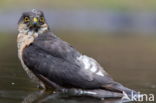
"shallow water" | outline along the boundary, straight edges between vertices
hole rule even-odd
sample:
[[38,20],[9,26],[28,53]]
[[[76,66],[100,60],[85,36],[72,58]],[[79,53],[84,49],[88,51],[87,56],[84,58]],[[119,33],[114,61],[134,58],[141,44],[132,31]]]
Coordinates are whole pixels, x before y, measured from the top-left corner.
[[[91,35],[95,33],[89,35],[86,32],[76,33],[73,34],[82,34],[80,35],[70,35],[74,32],[57,32],[61,38],[70,43],[77,49],[83,53],[96,59],[101,65],[105,67],[106,71],[117,81],[123,84],[128,87],[146,94],[156,94],[156,45],[156,37],[152,36],[112,36],[100,35],[100,33],[96,33],[97,35]],[[0,40],[0,98],[0,103],[21,103],[23,100],[23,103],[87,103],[85,102],[94,103],[112,103],[113,100],[116,103],[120,103],[119,100],[109,99],[110,100],[101,101],[96,99],[83,97],[79,98],[72,97],[61,97],[57,94],[49,95],[49,92],[45,93],[37,89],[35,84],[31,82],[22,68],[20,63],[17,57],[16,48],[16,35],[2,34]]]

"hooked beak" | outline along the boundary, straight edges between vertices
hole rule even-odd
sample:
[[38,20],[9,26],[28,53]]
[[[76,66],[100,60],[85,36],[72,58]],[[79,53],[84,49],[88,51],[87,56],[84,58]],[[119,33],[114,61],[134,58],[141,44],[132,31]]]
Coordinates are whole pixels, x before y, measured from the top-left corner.
[[34,17],[32,20],[31,24],[30,25],[29,29],[37,32],[39,30],[40,26],[38,18]]
[[33,20],[33,25],[36,26],[37,26],[38,22],[38,18],[34,17]]

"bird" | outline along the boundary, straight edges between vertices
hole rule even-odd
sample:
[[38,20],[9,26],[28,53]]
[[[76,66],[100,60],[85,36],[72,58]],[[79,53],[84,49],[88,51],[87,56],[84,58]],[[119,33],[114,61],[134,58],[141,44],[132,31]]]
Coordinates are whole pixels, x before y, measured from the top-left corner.
[[130,96],[131,92],[137,92],[133,90],[132,90],[113,80],[112,78],[96,60],[88,56],[81,53],[68,43],[64,41],[58,37],[51,31],[49,26],[44,15],[43,11],[36,9],[32,9],[34,10],[23,12],[23,13],[18,22],[18,32],[17,41],[18,53],[18,57],[24,69],[30,78],[32,80],[38,84],[40,88],[46,89],[50,88],[66,92],[66,91],[70,92],[74,92],[73,91],[79,95],[86,95],[90,96],[103,98],[104,97],[123,97],[124,93]]

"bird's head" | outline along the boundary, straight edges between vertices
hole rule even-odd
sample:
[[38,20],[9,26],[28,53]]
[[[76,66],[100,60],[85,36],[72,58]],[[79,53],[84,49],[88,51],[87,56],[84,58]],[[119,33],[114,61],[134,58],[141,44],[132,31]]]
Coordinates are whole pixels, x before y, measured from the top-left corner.
[[48,30],[49,28],[49,27],[45,19],[43,12],[39,10],[33,9],[32,11],[28,12],[24,12],[21,17],[18,23],[18,28],[19,32],[30,34],[35,33],[40,34]]

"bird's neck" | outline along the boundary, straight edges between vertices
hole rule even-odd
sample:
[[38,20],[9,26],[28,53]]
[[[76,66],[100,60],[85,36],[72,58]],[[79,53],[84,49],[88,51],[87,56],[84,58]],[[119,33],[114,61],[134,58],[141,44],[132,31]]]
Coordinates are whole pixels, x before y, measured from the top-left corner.
[[45,25],[42,25],[40,29],[39,29],[37,33],[38,33],[38,35],[42,34],[47,31],[49,30],[49,28],[47,24],[43,24]]
[[19,33],[17,37],[17,42],[18,52],[22,53],[24,48],[28,46],[32,43],[34,42],[35,37],[31,35],[27,35],[25,34]]

